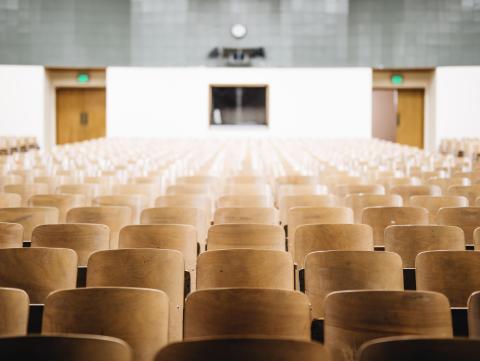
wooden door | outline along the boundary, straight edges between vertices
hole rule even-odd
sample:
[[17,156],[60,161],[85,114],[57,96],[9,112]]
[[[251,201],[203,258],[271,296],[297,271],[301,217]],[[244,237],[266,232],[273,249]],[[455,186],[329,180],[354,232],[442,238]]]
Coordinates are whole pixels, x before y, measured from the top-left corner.
[[424,89],[398,89],[397,112],[397,121],[396,140],[398,143],[423,148],[424,130]]
[[56,115],[57,121],[56,134],[57,144],[62,144],[103,137],[106,135],[106,93],[104,88],[58,88],[56,92]]
[[396,141],[396,102],[395,96],[396,98],[395,90],[391,89],[374,89],[372,96],[372,137],[394,142]]

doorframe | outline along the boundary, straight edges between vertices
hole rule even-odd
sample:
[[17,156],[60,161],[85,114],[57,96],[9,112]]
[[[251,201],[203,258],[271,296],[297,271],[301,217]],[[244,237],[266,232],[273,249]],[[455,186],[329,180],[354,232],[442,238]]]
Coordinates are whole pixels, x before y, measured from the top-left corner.
[[[424,150],[431,151],[435,150],[436,146],[435,115],[435,89],[434,85],[435,75],[435,68],[413,69],[403,69],[393,68],[391,69],[373,69],[372,74],[372,91],[378,89],[400,90],[401,89],[424,89],[424,113],[423,138]],[[405,81],[401,84],[392,84],[390,80],[393,74],[402,74]]]
[[[45,95],[45,149],[49,150],[56,145],[56,133],[57,129],[56,108],[56,94],[57,88],[101,88],[106,90],[106,68],[53,68],[45,67]],[[77,76],[80,72],[89,74],[89,81],[86,83],[77,83]]]

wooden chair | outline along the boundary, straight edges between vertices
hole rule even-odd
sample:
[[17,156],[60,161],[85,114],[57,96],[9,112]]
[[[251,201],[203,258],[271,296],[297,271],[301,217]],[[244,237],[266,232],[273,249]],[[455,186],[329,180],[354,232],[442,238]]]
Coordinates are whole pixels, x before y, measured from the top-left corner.
[[389,337],[370,341],[362,345],[359,352],[359,361],[406,361],[456,361],[460,360],[465,361],[473,361],[477,360],[480,349],[480,341],[476,340],[444,338],[434,338],[426,336],[422,337],[414,336],[401,336],[397,337]]
[[120,195],[106,195],[95,198],[92,202],[92,206],[121,206],[130,208],[132,217],[130,223],[133,224],[138,224],[140,219],[140,214],[142,210],[148,206],[148,199],[144,195],[136,194],[124,194]]
[[185,306],[184,339],[189,340],[210,337],[250,336],[284,338],[310,340],[310,305],[306,295],[295,291],[251,288],[222,288],[197,291],[187,297]]
[[112,190],[112,194],[121,195],[140,195],[144,196],[147,200],[148,206],[153,206],[155,198],[159,195],[161,186],[159,184],[151,183],[141,183],[137,184],[118,184],[113,186]]
[[397,194],[401,196],[403,200],[403,206],[410,206],[410,197],[415,196],[441,196],[442,192],[440,187],[433,185],[400,185],[402,186],[397,186],[390,188],[389,193],[392,194]]
[[25,361],[39,360],[58,361],[64,361],[67,354],[70,361],[103,361],[107,360],[124,361],[131,361],[131,351],[129,346],[122,340],[111,337],[95,335],[70,335],[32,335],[21,337],[16,337],[0,338],[0,356],[6,360]]
[[304,267],[305,258],[310,252],[335,250],[342,251],[374,251],[373,240],[373,233],[371,227],[367,225],[357,224],[313,224],[311,225],[304,225],[297,227],[295,234],[295,241],[294,248],[295,262],[300,269]]
[[193,341],[187,341],[171,344],[160,350],[154,361],[207,361],[218,360],[241,361],[263,361],[267,359],[271,361],[328,361],[328,356],[324,348],[320,343],[304,341],[294,340],[259,338],[229,338],[225,339],[212,339]]
[[227,287],[246,288],[266,288],[294,290],[294,265],[291,255],[284,251],[270,250],[236,249],[203,252],[198,258],[197,263],[197,290],[212,288],[223,288]]
[[344,185],[336,185],[334,188],[333,193],[337,196],[342,198],[348,195],[353,194],[374,194],[381,195],[385,194],[385,189],[383,185],[377,184],[352,184],[348,185],[342,184]]
[[252,195],[258,195],[269,196],[271,195],[271,191],[269,186],[265,184],[226,184],[223,189],[222,195],[235,195],[239,196]]
[[474,292],[480,289],[480,280],[478,276],[480,269],[480,253],[467,251],[428,251],[420,253],[417,257],[415,262],[416,272],[416,282],[418,290],[422,290],[439,292],[447,296],[452,307],[466,307],[469,296]]
[[100,334],[120,338],[129,344],[133,348],[133,361],[151,361],[158,350],[168,342],[168,315],[169,305],[168,296],[162,291],[151,289],[124,287],[101,287],[97,288],[83,288],[57,291],[50,294],[46,301],[43,315],[42,334],[62,333]]
[[259,224],[223,224],[211,226],[208,231],[207,244],[208,250],[232,249],[239,248],[261,249],[272,250],[278,250],[285,251],[285,232],[282,227],[277,225]]
[[476,228],[480,226],[480,207],[448,207],[446,208],[442,208],[438,211],[437,216],[437,223],[443,225],[448,225],[457,226],[461,228],[464,232],[465,236],[465,241],[468,245],[473,243],[473,233]]
[[312,317],[317,318],[324,318],[324,302],[327,295],[332,292],[346,290],[403,290],[403,279],[402,260],[397,254],[389,252],[357,251],[321,251],[308,254],[305,259],[305,292],[312,305]]
[[89,256],[96,251],[109,249],[110,239],[110,230],[107,225],[99,224],[88,224],[73,223],[69,224],[51,224],[38,226],[33,230],[31,242],[32,247],[68,248],[73,250],[77,253],[78,259],[78,266],[86,266]]
[[404,268],[415,268],[415,260],[418,254],[425,251],[436,250],[465,250],[465,244],[464,233],[460,228],[452,226],[428,225],[395,225],[386,227],[384,239],[386,251],[394,252],[400,255],[402,259]]
[[24,230],[22,225],[17,223],[8,223],[0,222],[0,248],[17,248],[23,246],[23,234]]
[[227,195],[221,196],[218,200],[218,208],[241,207],[272,207],[273,204],[269,196],[263,195],[257,195]]
[[453,185],[448,188],[448,195],[461,196],[463,196],[467,198],[470,206],[474,206],[476,198],[480,197],[480,184],[475,184],[477,185],[461,186],[457,186]]
[[373,229],[374,246],[384,246],[384,234],[385,228],[391,225],[417,225],[428,224],[429,218],[428,212],[426,209],[418,207],[369,207],[364,210],[362,214],[362,223],[370,225]]
[[404,204],[401,196],[394,194],[383,195],[371,194],[353,194],[345,196],[344,205],[352,209],[354,214],[354,223],[362,223],[362,214],[364,209],[370,207],[377,207],[381,206],[388,207],[400,207]]
[[288,224],[288,212],[291,208],[296,207],[333,207],[338,205],[338,200],[336,196],[330,194],[322,195],[313,195],[301,195],[285,196],[281,197],[279,201],[280,219],[280,223],[283,225]]
[[113,249],[118,248],[118,241],[120,229],[131,223],[132,215],[131,209],[129,207],[119,206],[100,206],[98,207],[80,207],[71,209],[67,214],[67,223],[79,223],[102,224],[107,225],[110,230],[110,248]]
[[[0,342],[5,337],[19,336],[27,334],[29,307],[29,298],[26,292],[20,289],[12,288],[2,288],[0,290]],[[0,357],[3,359],[9,359],[3,354],[0,345]]]
[[218,208],[214,214],[214,224],[270,224],[274,225],[278,224],[278,211],[272,207],[231,207],[229,208]]
[[300,226],[310,224],[353,224],[353,213],[351,209],[344,207],[295,207],[289,209],[287,217],[288,227],[288,251],[294,254],[295,235],[296,229]]
[[96,252],[90,257],[88,262],[87,287],[135,287],[157,289],[163,291],[167,294],[169,301],[169,341],[182,340],[183,328],[184,288],[184,271],[185,267],[182,253],[176,250],[135,248],[133,249],[124,249],[101,251]]
[[40,207],[50,207],[57,208],[59,212],[59,223],[66,223],[66,215],[69,210],[73,208],[85,206],[85,196],[78,194],[38,194],[31,197],[28,202],[29,206]]
[[56,189],[59,185],[67,184],[71,184],[75,182],[75,181],[74,177],[68,176],[63,176],[56,175],[52,176],[38,176],[34,178],[34,183],[43,183],[48,185],[48,193],[50,194],[55,193]]
[[212,186],[207,184],[178,184],[167,187],[167,195],[180,194],[191,194],[206,195],[213,196],[215,192]]
[[278,206],[281,198],[286,196],[303,195],[324,195],[328,193],[328,189],[326,185],[317,184],[311,183],[313,184],[282,184],[277,187],[276,197],[275,200]]
[[209,226],[211,221],[213,217],[213,211],[212,213],[213,205],[212,200],[209,195],[201,194],[173,194],[171,195],[166,195],[157,197],[155,203],[155,207],[189,207],[198,208],[205,212],[206,216],[207,227]]
[[474,229],[473,236],[474,249],[477,250],[479,250],[480,248],[480,227],[478,227]]
[[0,287],[10,287],[22,289],[29,295],[30,302],[36,304],[44,302],[49,293],[57,289],[72,288],[76,288],[77,270],[77,256],[73,250],[58,248],[11,248],[9,249],[0,249]]
[[9,184],[4,186],[4,192],[9,193],[14,193],[20,195],[21,199],[21,206],[26,207],[31,196],[38,194],[48,194],[48,185],[43,183],[35,183],[33,184]]
[[0,209],[0,222],[15,223],[22,225],[24,230],[23,235],[24,240],[30,240],[34,228],[39,225],[46,224],[54,224],[58,223],[59,215],[58,209],[49,207],[21,207],[17,208],[6,208]]
[[467,303],[468,311],[468,334],[470,338],[476,338],[476,339],[480,338],[480,291],[474,291],[470,296]]
[[225,182],[227,183],[225,184],[258,184],[262,185],[267,183],[267,180],[265,176],[255,175],[238,175],[234,176],[231,176],[226,178]]
[[325,311],[324,331],[325,335],[325,345],[332,361],[354,361],[358,356],[358,348],[367,341],[378,338],[399,335],[426,335],[434,337],[452,337],[452,326],[449,302],[444,295],[432,292],[371,290],[369,291],[347,291],[335,292],[328,295],[324,303]]
[[412,196],[410,199],[410,206],[417,207],[421,207],[427,209],[429,213],[429,221],[432,225],[436,223],[436,217],[439,209],[446,207],[468,207],[468,199],[462,196],[437,196],[419,195],[417,196]]
[[5,175],[6,174],[0,174],[0,192],[4,192],[4,187],[5,185],[16,184],[23,184],[24,180],[22,176],[13,174],[9,174]]
[[[74,194],[81,195],[84,197],[86,205],[90,205],[93,199],[99,195],[99,186],[92,184],[65,184],[57,187],[56,192],[58,194]],[[46,193],[48,192],[43,192]]]
[[22,199],[20,195],[15,193],[0,193],[0,208],[15,207],[21,207],[21,205]]

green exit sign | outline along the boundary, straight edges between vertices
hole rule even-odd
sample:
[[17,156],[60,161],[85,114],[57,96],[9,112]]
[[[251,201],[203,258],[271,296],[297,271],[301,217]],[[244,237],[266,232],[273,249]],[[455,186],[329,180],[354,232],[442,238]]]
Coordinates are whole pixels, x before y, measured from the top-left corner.
[[78,73],[77,76],[77,82],[80,83],[88,83],[90,79],[89,74],[87,73]]
[[403,83],[404,82],[404,78],[403,75],[399,74],[393,74],[390,79],[392,84],[397,85],[399,85]]

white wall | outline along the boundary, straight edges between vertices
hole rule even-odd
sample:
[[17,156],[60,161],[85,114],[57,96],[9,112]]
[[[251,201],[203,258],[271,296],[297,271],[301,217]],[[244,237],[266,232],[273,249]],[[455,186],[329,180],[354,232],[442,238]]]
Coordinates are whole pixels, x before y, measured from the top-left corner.
[[320,69],[260,68],[237,69],[227,68],[136,68],[110,67],[107,71],[107,136],[172,136],[218,134],[217,130],[209,133],[209,84],[269,84],[269,133],[285,136],[296,135],[328,137],[371,137],[371,101],[372,77],[370,68],[324,68]]
[[435,85],[436,91],[436,138],[438,143],[442,138],[463,137],[480,137],[480,66],[475,67],[441,67],[437,68],[436,73]]
[[0,65],[0,136],[36,136],[42,147],[44,140],[45,119],[44,115],[45,103],[44,99],[45,89],[45,72],[43,66],[20,66]]

